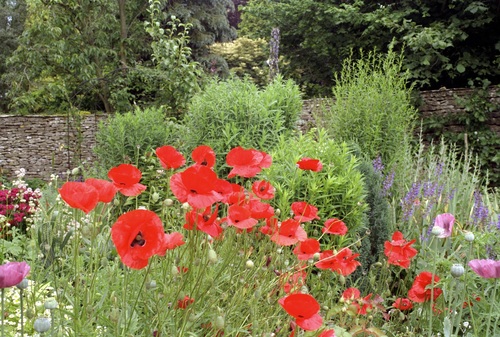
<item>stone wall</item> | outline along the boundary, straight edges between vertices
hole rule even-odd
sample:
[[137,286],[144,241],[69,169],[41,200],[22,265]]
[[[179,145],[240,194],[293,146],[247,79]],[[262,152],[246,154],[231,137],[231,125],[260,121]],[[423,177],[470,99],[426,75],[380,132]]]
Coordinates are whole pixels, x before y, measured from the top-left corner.
[[[22,116],[0,115],[0,176],[13,177],[15,170],[22,168],[26,169],[28,178],[36,178],[47,179],[54,173],[62,174],[78,165],[82,162],[91,163],[93,159],[92,150],[95,144],[95,135],[99,121],[106,117],[102,115],[85,115],[73,117],[63,116]],[[422,118],[438,115],[442,116],[463,111],[463,107],[456,101],[456,97],[465,97],[471,94],[471,89],[444,89],[422,92],[419,110]],[[301,118],[300,127],[304,131],[315,125],[314,117],[315,113],[320,113],[323,108],[329,104],[330,100],[309,100],[304,102],[304,106]],[[491,129],[500,134],[500,111],[493,111],[490,118],[487,122]],[[493,101],[500,103],[500,92],[492,89],[489,94]],[[453,125],[447,125],[446,127],[456,132],[461,132],[460,127]]]
[[40,116],[36,115],[26,116],[0,115],[0,176],[13,177],[16,169],[25,168],[27,172],[26,178],[40,178],[46,180],[54,173],[62,174],[83,162],[92,162],[92,148],[95,142],[95,134],[98,122],[104,116],[92,115],[85,115],[73,117],[63,116]]

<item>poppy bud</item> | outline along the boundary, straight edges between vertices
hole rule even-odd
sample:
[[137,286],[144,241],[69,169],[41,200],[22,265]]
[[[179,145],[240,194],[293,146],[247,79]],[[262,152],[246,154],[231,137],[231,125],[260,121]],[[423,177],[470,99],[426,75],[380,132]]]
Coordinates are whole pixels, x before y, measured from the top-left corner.
[[469,242],[473,242],[475,238],[474,234],[471,232],[465,232],[464,236],[465,240]]
[[451,271],[451,275],[454,277],[459,277],[463,275],[465,271],[463,266],[460,264],[453,264],[450,271]]
[[179,270],[174,264],[171,269],[171,273],[174,277],[175,276],[179,274]]
[[80,171],[80,169],[81,168],[77,167],[73,169],[72,168],[71,174],[74,176],[78,175]]
[[45,332],[49,330],[51,326],[51,322],[49,318],[44,317],[40,317],[35,320],[33,327],[35,330],[36,331],[41,333]]
[[163,203],[165,207],[169,207],[173,205],[173,200],[169,198],[167,200],[166,198],[163,202]]
[[217,316],[214,322],[215,327],[218,329],[223,329],[225,324],[225,320],[224,317],[220,316]]
[[160,196],[158,192],[154,192],[153,194],[152,192],[151,198],[152,196],[152,201],[156,203],[159,199]]
[[146,288],[149,289],[153,289],[157,287],[157,284],[155,280],[151,280],[150,282],[146,283]]
[[58,304],[58,302],[53,298],[48,298],[44,303],[44,305],[45,309],[52,310],[57,308]]
[[431,233],[436,236],[438,236],[442,234],[443,234],[444,230],[444,229],[438,226],[434,226],[432,229]]
[[246,263],[246,267],[249,268],[249,269],[254,267],[254,262],[251,260],[247,260]]
[[339,278],[340,284],[344,286],[346,282],[345,277],[343,275],[339,275]]
[[29,283],[29,282],[25,277],[20,283],[15,286],[19,289],[26,289],[28,287]]
[[208,252],[208,260],[212,263],[216,263],[218,259],[217,257],[217,253],[212,249],[211,248]]

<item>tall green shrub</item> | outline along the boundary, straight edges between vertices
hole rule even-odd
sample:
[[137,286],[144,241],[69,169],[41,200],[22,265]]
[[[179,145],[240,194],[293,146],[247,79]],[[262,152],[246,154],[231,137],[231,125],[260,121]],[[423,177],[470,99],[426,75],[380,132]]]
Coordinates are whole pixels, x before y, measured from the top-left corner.
[[[271,182],[276,189],[276,195],[272,202],[273,206],[280,209],[283,214],[289,214],[291,202],[304,201],[318,208],[318,215],[322,219],[307,225],[308,234],[316,237],[320,234],[324,221],[330,218],[338,218],[344,221],[349,230],[348,237],[354,239],[363,227],[363,220],[366,207],[364,200],[365,194],[361,172],[357,169],[358,159],[352,155],[347,143],[339,143],[329,138],[325,132],[320,132],[316,135],[311,132],[305,135],[301,135],[296,138],[289,138],[281,137],[276,147],[272,152],[273,164],[270,168],[263,171],[263,177]],[[298,168],[296,164],[303,157],[319,159],[323,163],[323,168],[320,172],[304,171]]]
[[402,56],[396,54],[390,50],[387,55],[378,54],[373,51],[356,61],[351,58],[344,61],[342,71],[335,75],[336,84],[332,89],[335,99],[330,109],[317,118],[319,124],[327,130],[330,135],[339,141],[354,141],[360,146],[361,150],[369,159],[373,159],[380,155],[385,163],[390,164],[402,157],[409,146],[416,116],[416,110],[411,104],[411,85],[408,89],[407,76],[402,70]]
[[194,96],[188,112],[184,118],[186,133],[182,137],[186,144],[188,151],[201,144],[210,145],[220,158],[224,158],[231,148],[238,146],[255,148],[264,151],[268,151],[274,147],[280,136],[289,133],[294,127],[300,111],[301,103],[299,89],[291,82],[286,82],[278,79],[263,90],[259,90],[256,85],[248,79],[241,79],[234,77],[224,81],[213,81],[206,86],[204,91]]
[[132,163],[137,164],[141,154],[160,146],[168,144],[177,145],[179,140],[178,135],[181,127],[173,121],[165,119],[165,112],[160,109],[151,107],[144,110],[137,108],[133,111],[122,114],[116,114],[109,117],[108,120],[99,124],[98,131],[96,135],[96,145],[94,152],[97,158],[97,168],[102,171],[107,171],[108,169],[121,163]]

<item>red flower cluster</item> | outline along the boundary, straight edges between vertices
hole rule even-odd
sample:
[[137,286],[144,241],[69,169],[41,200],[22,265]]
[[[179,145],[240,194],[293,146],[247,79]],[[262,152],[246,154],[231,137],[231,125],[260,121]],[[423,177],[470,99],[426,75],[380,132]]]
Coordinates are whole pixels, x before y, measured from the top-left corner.
[[441,289],[431,285],[434,283],[435,284],[441,279],[437,276],[429,272],[425,271],[417,275],[408,293],[408,298],[414,302],[421,303],[431,300],[431,297],[435,301],[442,293]]
[[411,247],[412,244],[416,242],[416,240],[408,241],[410,242],[405,241],[401,232],[397,231],[392,235],[392,241],[386,241],[384,244],[384,254],[387,256],[389,265],[390,264],[399,266],[403,268],[408,268],[411,260],[418,252],[415,248]]
[[409,310],[413,308],[413,305],[409,298],[397,298],[393,304],[392,306],[397,309],[402,310],[400,311],[405,311]]
[[260,172],[263,168],[267,168],[271,166],[272,160],[271,156],[264,152],[252,149],[245,149],[241,147],[236,147],[229,151],[226,158],[226,162],[228,166],[233,167],[229,173],[228,178],[239,176],[247,178],[251,178]]
[[2,185],[3,189],[0,190],[0,215],[5,216],[8,223],[12,226],[19,227],[35,213],[38,206],[41,193],[39,190],[32,190],[31,188],[24,186],[10,188],[6,188]]
[[305,157],[303,158],[297,162],[297,167],[298,167],[303,170],[308,170],[312,171],[317,172],[321,171],[323,167],[321,162],[317,159],[307,158],[309,157]]
[[355,270],[361,263],[354,259],[361,254],[353,254],[349,248],[344,248],[335,254],[332,250],[327,250],[320,253],[320,260],[315,263],[316,267],[320,269],[329,269],[340,274],[341,275],[346,276],[352,274]]
[[87,214],[95,208],[98,202],[109,203],[114,197],[118,189],[114,184],[108,181],[100,179],[89,178],[84,182],[67,182],[58,190],[61,197],[70,207],[82,210]]
[[351,287],[345,290],[342,295],[340,299],[344,302],[348,302],[353,308],[356,314],[361,315],[366,315],[369,311],[373,309],[373,305],[371,299],[372,295],[371,293],[365,297],[361,297],[361,293],[360,293],[359,289]]

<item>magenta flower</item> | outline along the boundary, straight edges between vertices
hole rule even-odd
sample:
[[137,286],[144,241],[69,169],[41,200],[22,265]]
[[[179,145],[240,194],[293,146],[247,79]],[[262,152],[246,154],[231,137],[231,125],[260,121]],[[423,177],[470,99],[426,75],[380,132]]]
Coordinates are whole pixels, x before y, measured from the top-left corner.
[[497,261],[489,259],[477,259],[471,260],[468,264],[469,266],[475,273],[484,278],[500,278],[500,261]]
[[9,262],[5,264],[0,266],[0,289],[11,287],[16,285],[20,283],[26,276],[30,272],[30,267],[27,263],[23,261],[24,262]]
[[450,237],[452,233],[452,231],[455,219],[453,215],[449,213],[445,213],[437,216],[435,220],[434,225],[435,227],[439,227],[443,229],[443,232],[436,237],[440,238],[443,238]]

